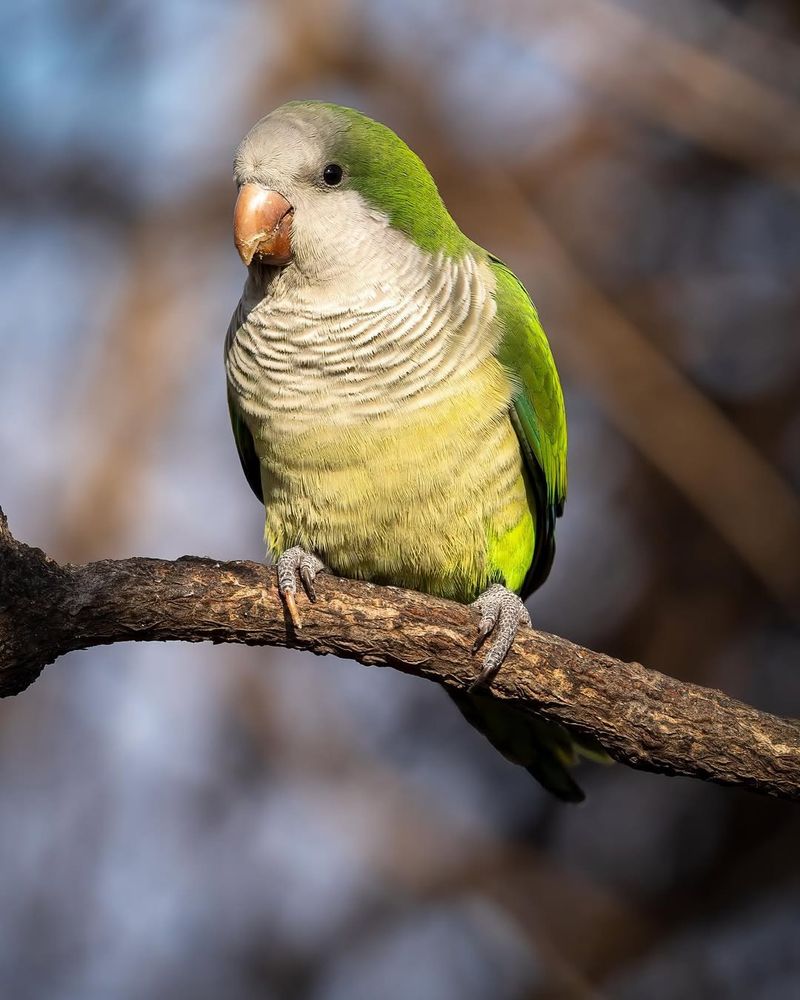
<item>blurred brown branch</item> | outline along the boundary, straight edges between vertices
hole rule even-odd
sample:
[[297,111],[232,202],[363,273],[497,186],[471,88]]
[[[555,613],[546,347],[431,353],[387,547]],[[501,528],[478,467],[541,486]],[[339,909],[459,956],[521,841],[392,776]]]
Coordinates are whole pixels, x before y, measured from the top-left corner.
[[[491,12],[496,21],[514,36],[536,40],[547,26],[561,28],[572,43],[536,49],[539,57],[613,106],[641,119],[673,130],[722,156],[747,165],[797,189],[797,165],[800,160],[800,110],[792,98],[753,77],[719,55],[679,39],[635,11],[608,0],[574,0],[567,6],[555,0],[535,0],[533,5],[507,0]],[[739,31],[734,38],[742,55],[751,55],[753,61],[764,61],[752,32]],[[602,47],[591,43],[596,37],[604,40]]]
[[[475,628],[474,612],[466,607],[413,592],[324,576],[319,586],[319,603],[305,606],[305,628],[295,634],[285,616],[272,571],[251,562],[222,563],[190,556],[174,561],[138,558],[102,561],[81,566],[59,565],[40,551],[14,540],[0,511],[0,696],[18,693],[30,684],[46,664],[69,651],[122,641],[206,641],[285,646],[351,658],[365,664],[387,666],[455,688],[467,688],[477,668],[468,644]],[[626,664],[543,632],[522,635],[487,696],[506,702],[517,711],[534,712],[594,735],[616,759],[640,769],[697,777],[788,798],[800,798],[800,725],[753,709],[716,691],[670,678],[635,663]]]

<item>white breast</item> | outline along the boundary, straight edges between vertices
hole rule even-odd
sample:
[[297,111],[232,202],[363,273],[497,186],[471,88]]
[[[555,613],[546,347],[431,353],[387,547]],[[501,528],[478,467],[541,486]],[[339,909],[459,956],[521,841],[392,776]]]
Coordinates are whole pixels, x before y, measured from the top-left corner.
[[491,271],[468,254],[458,262],[441,255],[434,257],[403,241],[404,252],[388,259],[374,247],[366,246],[361,267],[332,282],[309,281],[293,267],[270,272],[266,283],[251,275],[231,324],[226,351],[227,377],[241,409],[257,436],[296,434],[323,424],[342,424],[407,415],[457,392],[461,380],[469,377],[494,346],[490,332],[495,311]]

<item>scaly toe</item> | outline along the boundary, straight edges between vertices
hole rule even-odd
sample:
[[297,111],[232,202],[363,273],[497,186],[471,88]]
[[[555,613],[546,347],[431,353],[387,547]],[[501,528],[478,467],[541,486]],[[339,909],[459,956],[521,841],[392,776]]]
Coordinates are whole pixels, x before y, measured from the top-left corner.
[[520,625],[532,626],[530,616],[521,599],[515,594],[501,585],[493,585],[471,605],[481,612],[477,638],[472,651],[477,651],[490,634],[494,634],[494,639],[484,657],[480,674],[468,689],[471,693],[488,685],[497,673],[514,641]]
[[302,620],[296,604],[297,584],[297,576],[299,575],[308,598],[313,603],[316,599],[314,581],[317,573],[325,568],[321,560],[297,545],[285,551],[279,558],[277,564],[278,587],[290,619],[295,629],[302,629]]
[[315,580],[318,573],[324,570],[325,566],[320,559],[313,555],[304,553],[299,565],[299,573],[303,586],[308,597],[312,603],[316,602]]

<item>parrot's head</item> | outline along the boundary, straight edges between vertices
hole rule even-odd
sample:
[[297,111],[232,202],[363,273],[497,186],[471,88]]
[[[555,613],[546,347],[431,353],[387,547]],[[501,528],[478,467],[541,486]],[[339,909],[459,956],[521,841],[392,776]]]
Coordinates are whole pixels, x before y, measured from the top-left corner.
[[293,265],[305,275],[331,277],[362,264],[370,255],[384,250],[395,256],[414,246],[430,253],[443,252],[452,256],[461,255],[469,244],[448,213],[425,165],[393,131],[352,109],[313,101],[287,103],[260,120],[240,143],[235,156],[234,177],[238,190],[234,219],[234,240],[244,264],[259,262],[276,267]]

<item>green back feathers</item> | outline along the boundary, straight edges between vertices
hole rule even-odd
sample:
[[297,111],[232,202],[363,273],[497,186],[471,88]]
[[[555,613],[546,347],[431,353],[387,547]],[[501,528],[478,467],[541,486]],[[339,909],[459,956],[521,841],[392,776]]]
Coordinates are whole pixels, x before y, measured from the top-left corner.
[[562,512],[567,488],[567,427],[561,385],[547,339],[534,306],[523,285],[505,264],[490,254],[489,259],[496,281],[497,316],[503,332],[497,355],[516,385],[512,418],[520,443],[536,504],[536,541],[533,561],[523,588],[523,596],[530,594],[546,579],[553,561],[555,520]]
[[[447,211],[432,177],[421,159],[389,128],[353,109],[333,104],[316,104],[330,113],[337,127],[332,154],[346,172],[345,185],[357,190],[370,204],[387,215],[392,226],[407,235],[422,249],[432,253],[442,252],[451,257],[461,257],[470,247],[470,242],[462,233]],[[300,102],[311,107],[313,102]]]
[[535,308],[523,285],[508,267],[495,257],[490,256],[491,264],[497,282],[496,295],[498,315],[504,333],[497,356],[519,386],[515,399],[515,407],[527,441],[546,478],[548,503],[561,507],[566,496],[567,474],[566,466],[567,448],[567,432],[562,391],[557,371],[546,336]]

